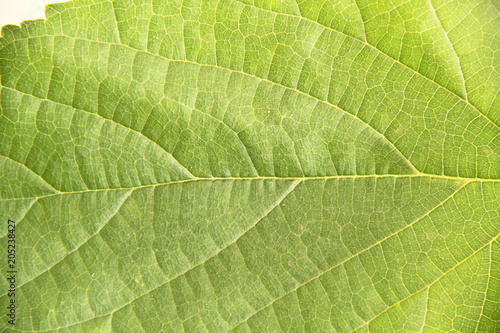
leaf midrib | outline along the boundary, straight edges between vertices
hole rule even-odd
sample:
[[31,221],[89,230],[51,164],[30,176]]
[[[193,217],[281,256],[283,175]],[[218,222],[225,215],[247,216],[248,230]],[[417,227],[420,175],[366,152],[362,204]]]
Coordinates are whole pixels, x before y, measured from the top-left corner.
[[131,187],[108,188],[83,190],[52,193],[40,196],[12,198],[0,199],[0,202],[5,201],[25,200],[34,199],[41,199],[54,196],[63,195],[82,194],[94,192],[110,191],[127,190],[169,185],[189,182],[202,181],[233,181],[266,180],[297,180],[301,181],[316,180],[343,179],[381,178],[417,178],[424,177],[434,179],[441,179],[468,182],[500,182],[500,179],[470,178],[428,174],[424,173],[415,173],[411,174],[378,174],[356,175],[334,175],[328,176],[294,177],[259,176],[257,177],[196,177],[161,183],[149,184],[139,186]]

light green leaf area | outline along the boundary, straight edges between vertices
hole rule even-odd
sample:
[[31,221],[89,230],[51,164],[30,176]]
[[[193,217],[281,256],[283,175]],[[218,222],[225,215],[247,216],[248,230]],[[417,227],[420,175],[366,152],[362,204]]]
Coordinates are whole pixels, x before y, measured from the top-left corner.
[[[500,332],[500,6],[498,0],[286,0],[278,1],[256,0],[80,0],[47,6],[45,19],[3,27],[0,42],[0,248],[7,249],[7,219],[16,220],[17,320],[13,327],[2,313],[1,330],[11,332]],[[7,259],[0,263],[0,303],[5,312],[8,301]]]

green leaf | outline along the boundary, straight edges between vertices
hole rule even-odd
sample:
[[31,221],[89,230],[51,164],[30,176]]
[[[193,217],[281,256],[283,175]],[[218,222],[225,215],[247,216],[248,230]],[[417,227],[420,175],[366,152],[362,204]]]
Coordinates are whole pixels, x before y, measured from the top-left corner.
[[[303,0],[299,1],[231,0],[78,0],[46,7],[47,20],[26,21],[19,26],[4,26],[0,40],[0,185],[0,248],[7,249],[7,219],[16,220],[16,326],[9,325],[4,314],[0,328],[6,331],[103,332],[303,332],[500,332],[500,7],[497,0]],[[0,266],[0,302],[4,310],[9,301],[6,258]]]

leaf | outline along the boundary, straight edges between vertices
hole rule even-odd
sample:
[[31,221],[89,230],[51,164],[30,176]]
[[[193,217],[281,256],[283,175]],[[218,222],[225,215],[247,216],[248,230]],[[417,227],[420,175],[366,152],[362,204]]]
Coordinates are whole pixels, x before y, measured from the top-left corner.
[[[46,20],[26,21],[20,26],[3,26],[0,42],[1,107],[0,128],[0,215],[17,221],[17,325],[1,324],[6,331],[113,332],[252,332],[277,331],[360,332],[500,332],[500,9],[496,0],[370,1],[366,0],[242,1],[80,0],[47,6]],[[1,263],[0,303],[8,304],[7,262]],[[1,248],[7,249],[7,223],[1,223]]]

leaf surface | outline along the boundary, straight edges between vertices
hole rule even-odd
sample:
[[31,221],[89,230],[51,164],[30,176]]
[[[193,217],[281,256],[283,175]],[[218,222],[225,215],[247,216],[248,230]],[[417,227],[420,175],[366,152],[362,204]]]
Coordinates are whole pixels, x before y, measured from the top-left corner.
[[[496,0],[416,0],[406,1],[324,0],[318,1],[202,0],[184,1],[78,0],[46,7],[47,20],[25,21],[20,27],[4,26],[0,40],[0,216],[17,221],[17,326],[1,326],[9,331],[100,332],[259,332],[268,331],[369,332],[500,332],[500,19]],[[7,262],[1,267],[0,304],[8,304]],[[2,249],[7,247],[7,224],[0,224]]]

